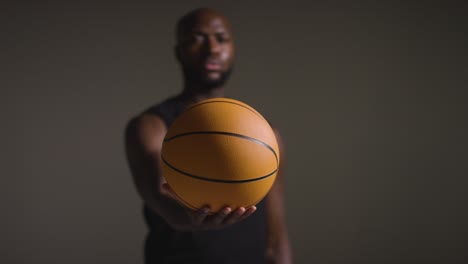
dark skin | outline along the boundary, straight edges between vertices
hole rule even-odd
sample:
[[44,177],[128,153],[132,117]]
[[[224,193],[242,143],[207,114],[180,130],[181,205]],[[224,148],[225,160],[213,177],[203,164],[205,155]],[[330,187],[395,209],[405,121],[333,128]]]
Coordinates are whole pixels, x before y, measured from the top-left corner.
[[[136,188],[147,206],[156,213],[163,217],[174,229],[186,231],[211,230],[221,229],[243,220],[253,214],[256,210],[256,206],[235,208],[226,207],[217,212],[210,212],[209,205],[195,211],[184,206],[177,198],[166,182],[161,171],[161,147],[167,128],[162,119],[156,116],[143,114],[131,120],[127,126],[126,135],[126,151]],[[181,94],[187,106],[191,104],[205,99],[224,96],[224,87],[223,76],[232,68],[235,50],[231,27],[225,16],[218,12],[210,9],[201,9],[194,13],[193,22],[190,27],[179,32],[175,53],[184,73],[184,88]],[[282,161],[276,181],[266,198],[269,236],[268,245],[265,256],[269,263],[292,263],[291,251],[286,229],[284,204],[283,183],[283,166],[285,158],[283,150],[282,155]],[[281,152],[283,145],[279,132],[275,129]]]

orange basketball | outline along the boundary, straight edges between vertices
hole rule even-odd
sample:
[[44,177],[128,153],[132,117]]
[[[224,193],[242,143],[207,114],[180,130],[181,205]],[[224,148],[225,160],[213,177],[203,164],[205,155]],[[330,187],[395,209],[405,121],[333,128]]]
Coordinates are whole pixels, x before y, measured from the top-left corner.
[[275,135],[269,124],[261,114],[246,104],[236,100],[224,98],[215,98],[202,101],[192,105],[182,113],[178,117],[169,128],[164,140],[162,148],[162,165],[163,173],[169,185],[180,199],[186,206],[195,210],[205,205],[210,205],[212,211],[218,211],[227,205],[233,208],[254,206],[263,199],[271,188],[275,180],[279,165],[279,150]]

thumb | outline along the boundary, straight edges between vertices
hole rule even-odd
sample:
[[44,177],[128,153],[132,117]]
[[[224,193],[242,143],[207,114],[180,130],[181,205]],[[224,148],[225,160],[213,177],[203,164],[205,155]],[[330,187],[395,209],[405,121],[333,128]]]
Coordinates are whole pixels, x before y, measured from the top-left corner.
[[163,183],[162,185],[162,189],[164,193],[165,194],[176,200],[178,200],[178,198],[176,194],[173,189],[172,189],[168,183]]

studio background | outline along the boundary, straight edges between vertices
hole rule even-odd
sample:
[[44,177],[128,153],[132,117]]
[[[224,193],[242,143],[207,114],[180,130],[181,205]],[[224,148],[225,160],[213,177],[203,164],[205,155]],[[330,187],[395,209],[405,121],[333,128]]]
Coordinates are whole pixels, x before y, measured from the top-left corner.
[[182,85],[180,71],[173,53],[175,22],[182,14],[196,7],[209,6],[224,11],[233,24],[237,50],[235,69],[227,88],[227,96],[241,100],[253,106],[280,128],[287,147],[286,201],[288,225],[295,263],[462,263],[467,260],[468,231],[467,196],[466,92],[468,71],[467,58],[467,6],[463,1],[436,3],[430,1],[407,4],[397,1],[390,2],[320,1],[136,1],[100,2],[64,1],[20,1],[0,4],[1,105],[0,238],[0,263],[16,264],[31,263],[141,263],[145,228],[141,211],[141,202],[134,188],[124,155],[123,132],[126,122],[145,108],[179,91]]

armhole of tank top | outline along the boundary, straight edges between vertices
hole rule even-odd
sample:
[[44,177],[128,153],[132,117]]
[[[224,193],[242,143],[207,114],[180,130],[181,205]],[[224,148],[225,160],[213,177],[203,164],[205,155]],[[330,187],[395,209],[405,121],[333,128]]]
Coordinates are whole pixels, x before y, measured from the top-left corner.
[[166,129],[168,128],[168,117],[164,114],[164,110],[160,108],[163,108],[161,103],[160,105],[154,106],[150,108],[143,112],[143,114],[144,114],[157,117],[161,119],[162,120],[164,124]]

